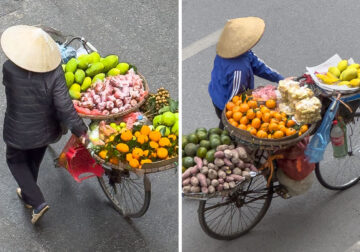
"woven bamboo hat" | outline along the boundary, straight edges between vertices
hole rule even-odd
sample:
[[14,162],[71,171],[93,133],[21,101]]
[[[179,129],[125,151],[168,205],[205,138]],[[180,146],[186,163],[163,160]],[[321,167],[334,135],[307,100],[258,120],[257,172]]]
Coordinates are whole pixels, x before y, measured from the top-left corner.
[[243,18],[238,18],[229,20],[226,24],[220,36],[219,40],[217,44],[216,53],[220,56],[224,58],[233,58],[239,56],[249,50],[256,45],[262,36],[264,32],[265,28],[265,22],[261,18],[255,17],[247,17]]
[[14,63],[18,66],[29,71],[42,73],[51,71],[58,67],[61,61],[61,55],[58,47],[55,41],[44,31],[40,28],[24,25],[18,25],[7,28],[1,36],[1,46],[6,56]]

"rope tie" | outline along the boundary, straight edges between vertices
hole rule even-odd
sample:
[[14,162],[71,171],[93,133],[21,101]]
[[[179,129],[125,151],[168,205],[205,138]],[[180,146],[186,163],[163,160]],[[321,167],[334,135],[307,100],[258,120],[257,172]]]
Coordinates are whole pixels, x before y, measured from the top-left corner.
[[267,187],[269,187],[271,181],[273,176],[274,170],[274,166],[273,161],[277,159],[283,159],[284,157],[284,155],[273,155],[268,158],[268,159],[263,165],[260,169],[261,171],[267,169],[271,170],[270,171],[270,174],[267,181]]

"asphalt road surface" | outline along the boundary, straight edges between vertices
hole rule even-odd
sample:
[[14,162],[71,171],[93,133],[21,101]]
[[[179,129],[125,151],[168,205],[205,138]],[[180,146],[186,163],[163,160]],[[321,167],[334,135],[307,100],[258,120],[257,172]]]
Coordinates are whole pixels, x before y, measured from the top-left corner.
[[[343,58],[352,58],[360,61],[360,51],[356,42],[360,19],[357,1],[274,1],[240,1],[232,0],[226,1],[204,0],[193,1],[183,0],[183,48],[186,58],[183,62],[183,73],[182,96],[187,98],[183,100],[183,133],[187,134],[199,127],[216,127],[218,123],[207,89],[215,55],[215,44],[217,31],[223,27],[227,19],[249,16],[258,16],[266,20],[266,29],[263,37],[253,51],[270,66],[285,76],[299,76],[304,72],[306,66],[315,66],[337,53]],[[221,241],[210,238],[201,230],[197,217],[198,201],[183,199],[183,251],[308,251],[345,251],[360,240],[360,205],[359,200],[360,184],[339,193],[327,190],[315,181],[310,191],[303,195],[286,200],[280,198],[274,199],[264,219],[247,235],[232,241]],[[256,85],[269,83],[262,79],[256,78]],[[199,39],[202,43],[198,44]]]
[[[30,222],[30,212],[25,209],[15,194],[16,184],[7,167],[5,159],[5,145],[2,141],[0,156],[0,251],[176,251],[178,247],[178,220],[177,175],[174,170],[151,175],[152,191],[150,208],[144,216],[138,219],[127,220],[120,216],[111,206],[102,191],[96,179],[92,178],[78,185],[64,169],[55,169],[53,165],[53,155],[48,151],[41,166],[39,183],[51,208],[38,226],[34,227]],[[144,1],[123,1],[111,0],[107,1],[83,0],[76,1],[64,0],[1,0],[0,5],[0,32],[14,24],[42,24],[56,28],[66,34],[80,35],[88,39],[104,55],[112,53],[120,56],[120,60],[132,62],[147,79],[152,91],[162,86],[169,89],[172,96],[178,97],[178,6],[177,1],[158,0]],[[2,122],[6,105],[4,89],[0,86],[0,118]],[[52,147],[59,154],[69,135]],[[0,63],[4,62],[5,58],[4,54],[0,52]],[[0,129],[2,140],[2,123]]]

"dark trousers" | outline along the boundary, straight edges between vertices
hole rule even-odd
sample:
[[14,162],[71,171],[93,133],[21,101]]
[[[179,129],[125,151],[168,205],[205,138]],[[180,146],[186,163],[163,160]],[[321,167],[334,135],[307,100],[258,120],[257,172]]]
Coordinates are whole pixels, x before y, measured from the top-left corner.
[[6,155],[7,163],[10,170],[13,176],[21,189],[22,193],[23,200],[28,204],[36,208],[41,204],[45,202],[43,195],[40,189],[37,184],[38,173],[40,165],[45,153],[47,146],[35,149],[27,150],[21,150],[17,149],[7,146]]
[[220,120],[219,125],[218,127],[223,130],[224,128],[224,124],[223,124],[221,119],[222,115],[222,113],[223,111],[217,107],[216,106],[213,102],[213,105],[215,109],[216,114]]

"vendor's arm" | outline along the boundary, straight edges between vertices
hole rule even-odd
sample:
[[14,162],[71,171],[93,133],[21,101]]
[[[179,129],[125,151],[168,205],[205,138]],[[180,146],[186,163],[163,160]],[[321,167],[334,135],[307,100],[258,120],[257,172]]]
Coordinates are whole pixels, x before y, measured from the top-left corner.
[[249,52],[249,56],[251,64],[254,74],[260,77],[270,81],[273,82],[279,82],[279,81],[284,79],[284,77],[274,70],[269,67],[251,51]]
[[52,92],[54,105],[56,109],[59,118],[73,134],[79,137],[87,132],[87,127],[83,121],[79,116],[74,108],[73,103],[69,95],[68,90],[64,76],[61,66],[56,69],[56,73],[55,82]]

